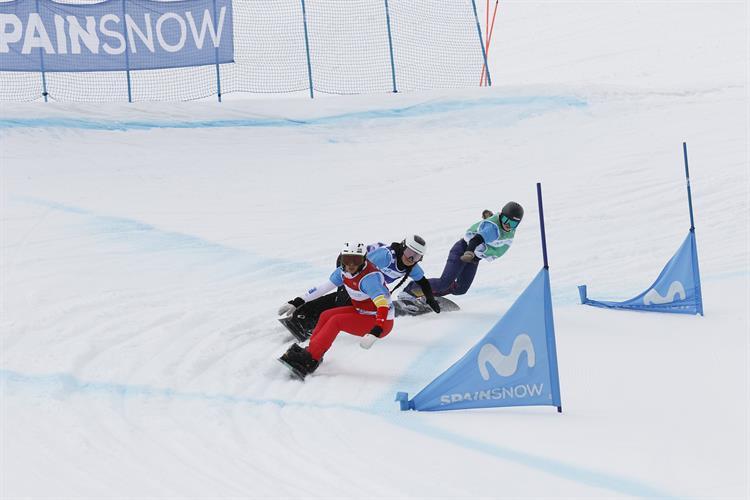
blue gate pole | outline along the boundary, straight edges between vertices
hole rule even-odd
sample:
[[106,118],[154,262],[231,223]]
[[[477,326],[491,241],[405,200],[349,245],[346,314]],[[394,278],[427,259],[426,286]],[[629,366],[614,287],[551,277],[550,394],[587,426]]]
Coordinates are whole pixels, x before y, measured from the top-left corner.
[[685,168],[686,180],[689,206],[690,220],[691,224],[690,231],[692,233],[691,250],[694,264],[693,271],[693,276],[696,287],[696,291],[698,306],[698,312],[702,317],[704,314],[702,300],[702,293],[700,281],[700,277],[698,260],[693,211],[692,196],[689,175],[687,149],[686,142],[683,142],[683,149]]
[[546,235],[544,221],[543,207],[542,200],[541,183],[537,183],[537,191],[540,223],[541,231],[542,248],[544,265],[544,269],[549,269],[548,262],[546,240]]
[[128,102],[132,104],[132,95],[131,80],[129,60],[127,29],[125,0],[122,0],[122,13],[123,29],[123,33],[125,48],[126,75],[127,80],[128,96]]
[[694,225],[693,206],[692,201],[691,188],[689,176],[688,159],[686,142],[683,142],[683,148],[685,169],[687,188],[689,207],[690,221],[691,225],[689,230],[693,233],[695,228]]
[[[222,97],[220,77],[219,54],[219,47],[215,47],[216,73],[217,82],[218,102],[221,103],[222,101]],[[216,32],[218,33],[219,28],[218,23],[217,5],[216,0],[213,0],[214,20],[216,24]],[[221,43],[221,39],[219,39],[219,43]]]
[[547,251],[541,184],[539,181],[536,185],[537,191],[538,204],[542,246],[545,278],[545,329],[547,342],[549,353],[549,362],[550,378],[553,401],[557,406],[557,413],[562,413],[562,408],[559,383],[559,374],[556,349],[556,344],[554,332],[554,321],[552,308],[550,282],[549,279],[549,269]]
[[482,35],[480,23],[477,12],[476,4],[475,0],[472,0],[473,11],[477,28],[483,58],[484,62],[484,68],[486,69],[488,86],[491,86],[492,84],[484,43]]
[[306,15],[305,0],[301,0],[303,18],[304,30],[306,52],[308,71],[308,78],[309,82],[310,94],[311,99],[314,98],[313,84],[312,75],[310,53],[308,33],[307,20]]
[[[48,102],[48,96],[46,80],[46,75],[44,61],[44,55],[43,48],[39,46],[40,56],[40,66],[43,89],[42,94],[45,102]],[[39,9],[39,2],[40,1],[36,0],[35,4],[36,6],[36,11],[39,16],[41,16]]]
[[391,27],[389,9],[388,0],[384,0],[385,6],[386,17],[388,38],[390,57],[391,71],[392,75],[393,93],[397,93],[397,87],[396,82],[395,69],[393,49]]

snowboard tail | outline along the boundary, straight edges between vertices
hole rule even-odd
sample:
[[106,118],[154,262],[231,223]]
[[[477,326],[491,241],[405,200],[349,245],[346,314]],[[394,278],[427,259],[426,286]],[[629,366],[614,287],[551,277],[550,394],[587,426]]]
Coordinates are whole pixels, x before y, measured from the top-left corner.
[[312,331],[304,327],[299,320],[292,316],[291,317],[279,318],[279,322],[292,334],[297,341],[303,342],[309,339],[311,335]]
[[288,369],[289,369],[290,373],[293,377],[298,379],[304,382],[306,374],[304,374],[281,357],[277,360]]

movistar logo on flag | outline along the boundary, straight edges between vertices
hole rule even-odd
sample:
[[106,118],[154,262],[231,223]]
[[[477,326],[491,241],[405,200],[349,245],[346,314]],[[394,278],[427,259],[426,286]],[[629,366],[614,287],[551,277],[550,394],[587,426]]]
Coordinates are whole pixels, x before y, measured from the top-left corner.
[[396,398],[402,402],[402,409],[433,411],[485,407],[540,405],[561,406],[548,270],[542,269],[533,281],[487,335],[457,362],[409,401],[407,393],[400,393]]
[[47,0],[18,0],[10,2],[0,2],[0,71],[117,71],[171,68],[233,62],[232,0],[187,0],[176,2],[141,0],[111,0],[96,4],[76,5],[57,3]]
[[485,380],[489,380],[491,376],[488,365],[492,367],[498,375],[505,376],[511,376],[517,371],[519,359],[521,354],[526,353],[528,366],[532,368],[535,364],[535,351],[530,337],[525,333],[517,336],[514,341],[509,355],[505,356],[491,343],[487,343],[482,346],[478,355],[478,363],[481,376]]

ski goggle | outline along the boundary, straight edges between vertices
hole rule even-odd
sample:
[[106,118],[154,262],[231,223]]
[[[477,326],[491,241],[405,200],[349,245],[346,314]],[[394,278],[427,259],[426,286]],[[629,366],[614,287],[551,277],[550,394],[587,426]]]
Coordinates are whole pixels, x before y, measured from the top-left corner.
[[423,256],[417,252],[407,247],[404,249],[403,254],[405,260],[413,264],[417,263],[421,260]]
[[500,219],[502,224],[507,225],[512,229],[514,229],[519,225],[520,221],[508,217],[504,215],[501,215]]
[[344,266],[358,266],[364,263],[365,257],[360,255],[341,255],[341,264]]

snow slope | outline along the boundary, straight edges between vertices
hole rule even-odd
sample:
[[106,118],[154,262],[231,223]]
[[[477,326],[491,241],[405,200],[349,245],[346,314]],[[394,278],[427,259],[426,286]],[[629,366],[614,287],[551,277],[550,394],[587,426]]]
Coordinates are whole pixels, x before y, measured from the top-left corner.
[[[571,498],[745,498],[748,493],[748,187],[747,6],[743,3],[506,2],[502,5],[493,48],[494,88],[409,95],[142,105],[0,104],[0,277],[1,497],[6,498],[318,497]],[[483,263],[461,312],[398,320],[393,333],[369,351],[360,350],[356,339],[342,333],[319,370],[304,385],[291,379],[274,360],[292,340],[274,318],[277,306],[326,278],[341,242],[352,239],[392,241],[414,231],[428,239],[427,274],[439,274],[449,247],[485,208],[496,209],[509,198],[524,204],[527,214],[509,254],[493,264]],[[395,391],[417,392],[483,336],[542,266],[534,182],[543,183],[564,414],[549,408],[515,408],[437,413],[399,412]],[[646,289],[682,241],[689,227],[681,143],[688,142],[706,317],[692,317],[600,310],[577,305],[577,284],[587,283],[592,298],[626,299]]]

